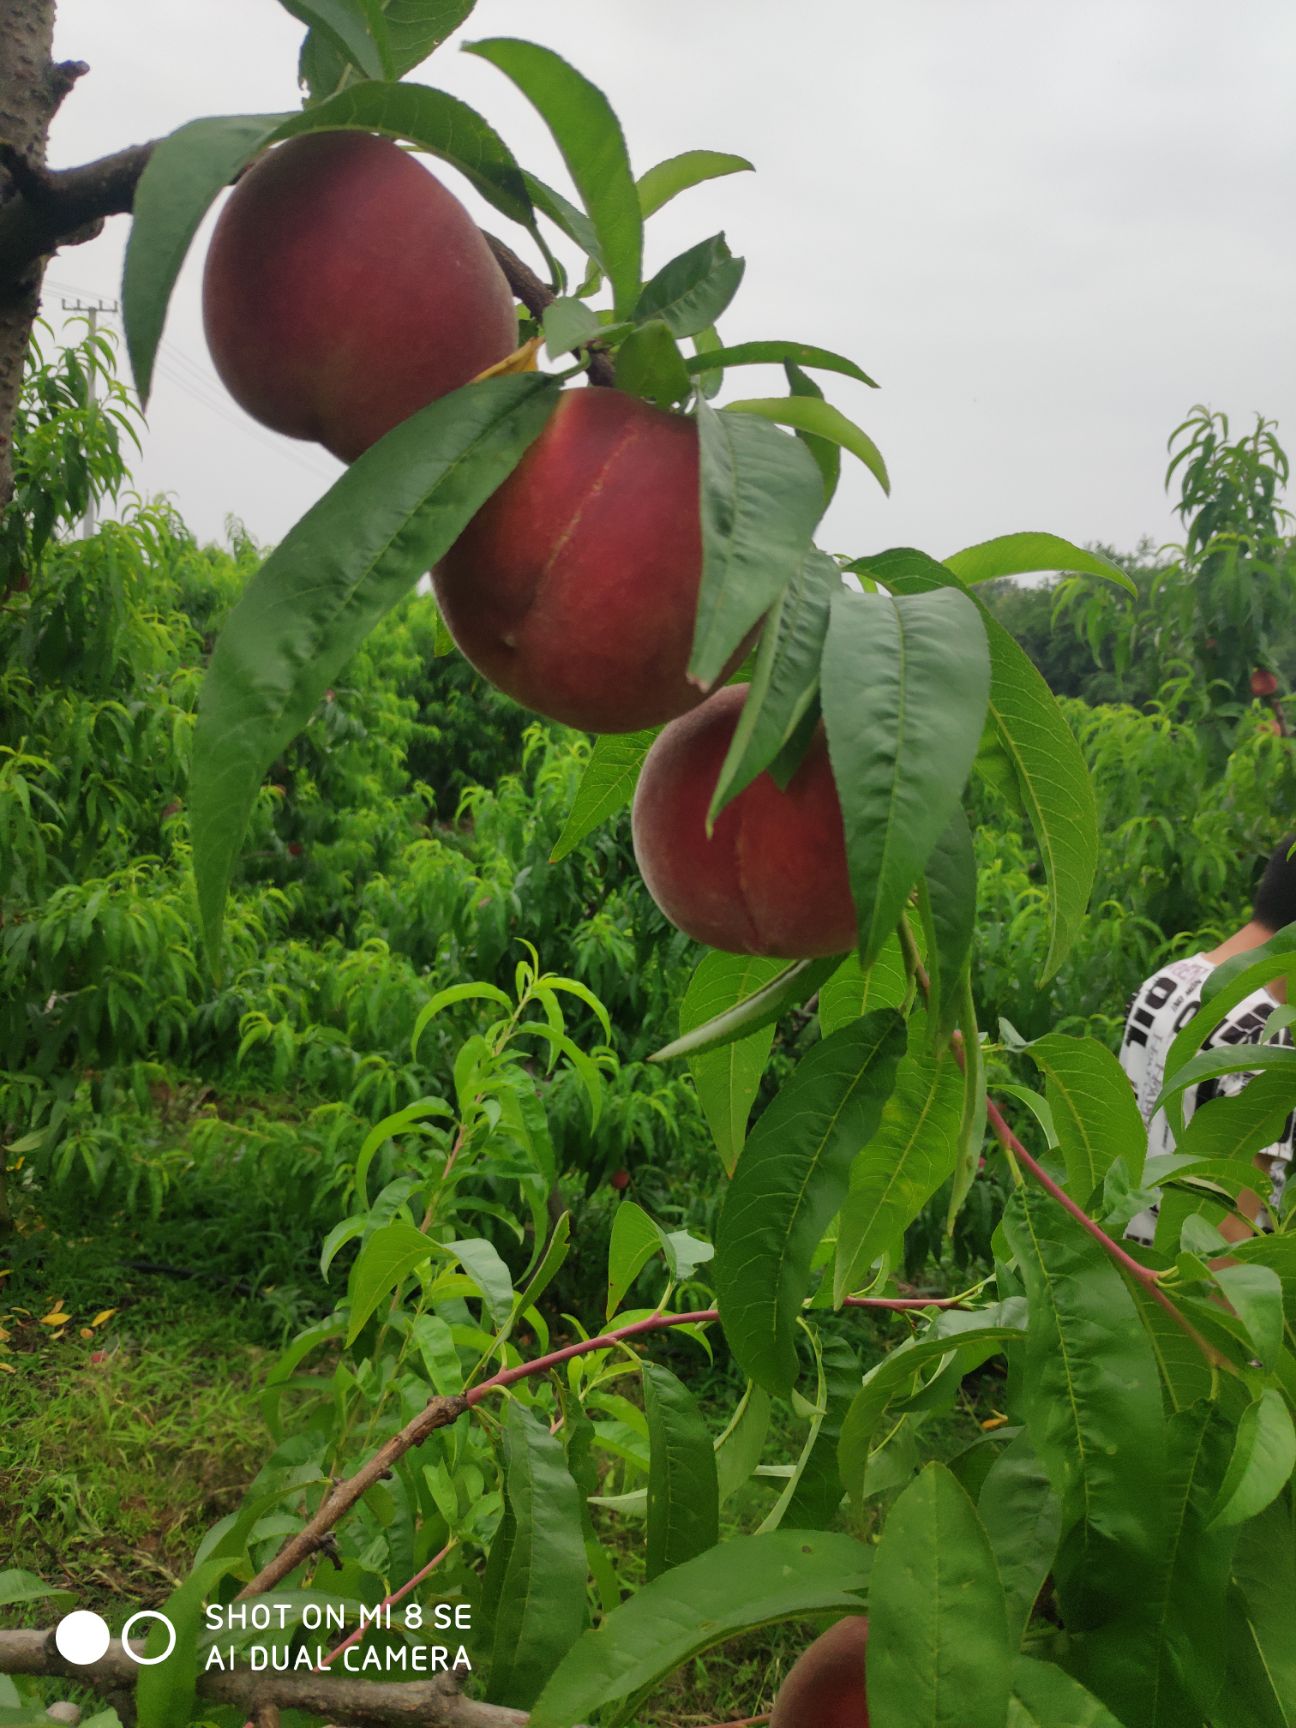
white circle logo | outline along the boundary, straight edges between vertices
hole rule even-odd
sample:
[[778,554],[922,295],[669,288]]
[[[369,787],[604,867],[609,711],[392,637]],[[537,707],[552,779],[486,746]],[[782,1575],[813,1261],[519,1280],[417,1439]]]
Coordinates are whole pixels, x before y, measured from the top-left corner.
[[76,1610],[63,1617],[55,1628],[55,1642],[58,1652],[67,1662],[79,1666],[90,1665],[102,1658],[108,1649],[111,1637],[109,1626],[99,1614],[88,1610]]
[[[177,1636],[174,1624],[161,1612],[150,1610],[141,1610],[132,1615],[123,1626],[121,1637],[124,1651],[139,1665],[147,1666],[156,1665],[167,1659],[175,1648]],[[137,1652],[129,1642],[132,1628],[138,1623],[147,1620],[156,1620],[167,1628],[170,1640],[160,1655],[148,1657]]]

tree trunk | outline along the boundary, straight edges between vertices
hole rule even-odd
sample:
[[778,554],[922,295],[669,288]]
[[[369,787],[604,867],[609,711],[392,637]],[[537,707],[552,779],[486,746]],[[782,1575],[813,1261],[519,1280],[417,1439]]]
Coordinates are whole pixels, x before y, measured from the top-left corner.
[[[56,0],[0,0],[0,140],[34,167],[44,167],[50,122],[68,85],[53,64],[51,56]],[[38,310],[43,263],[37,261],[15,281],[0,282],[0,511],[9,503],[13,493],[12,432],[30,334]],[[0,169],[0,203],[16,195],[11,175]]]

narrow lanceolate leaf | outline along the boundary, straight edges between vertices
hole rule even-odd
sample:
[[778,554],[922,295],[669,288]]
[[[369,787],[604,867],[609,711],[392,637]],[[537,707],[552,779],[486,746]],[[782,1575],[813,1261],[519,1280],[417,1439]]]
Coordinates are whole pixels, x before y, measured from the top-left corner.
[[852,1157],[876,1130],[905,1042],[900,1017],[884,1011],[849,1025],[812,1048],[760,1118],[745,1147],[724,1202],[717,1228],[716,1293],[727,1340],[743,1372],[770,1391],[786,1393],[797,1379],[796,1320],[808,1288],[811,1259],[827,1227],[845,1197]]
[[609,1705],[621,1705],[650,1689],[684,1663],[731,1637],[787,1618],[824,1613],[861,1612],[873,1551],[852,1537],[835,1533],[779,1531],[732,1539],[641,1588],[583,1636],[556,1669],[533,1710],[529,1728],[570,1728]]
[[191,121],[156,144],[136,188],[124,268],[122,299],[126,341],[138,394],[146,406],[149,399],[154,361],[172,289],[197,228],[220,191],[244,168],[291,115],[281,114],[215,117]]
[[647,1495],[646,1574],[649,1579],[686,1562],[713,1546],[719,1539],[719,1507],[716,1459],[712,1439],[692,1395],[669,1369],[646,1361],[643,1370],[644,1405],[649,1429],[649,1477]]
[[[391,70],[384,75],[399,79],[429,56],[472,12],[476,0],[359,0],[368,17],[378,12],[383,18]],[[336,90],[345,68],[332,43],[320,32],[312,28],[304,41],[300,61],[300,76],[316,100]]]
[[821,693],[831,763],[842,803],[850,877],[858,915],[861,957],[870,963],[895,928],[908,895],[958,806],[983,727],[990,670],[985,638],[974,603],[951,589],[910,596],[842,592],[835,596],[822,660]]
[[834,1281],[835,1302],[868,1282],[870,1266],[885,1252],[898,1250],[906,1228],[950,1174],[957,1157],[963,1098],[962,1074],[952,1052],[929,1050],[924,1016],[916,1013],[911,1021],[908,1051],[898,1068],[894,1090],[887,1101],[877,1130],[855,1157],[839,1226]]
[[369,79],[395,77],[385,19],[373,0],[280,0],[280,4],[293,16],[326,37],[331,47]]
[[1028,1044],[1024,1052],[1045,1076],[1047,1099],[1066,1166],[1068,1189],[1081,1204],[1085,1205],[1117,1158],[1123,1158],[1131,1181],[1136,1184],[1142,1174],[1148,1135],[1127,1077],[1114,1054],[1097,1040],[1053,1033]]
[[[1255,991],[1286,974],[1296,957],[1296,930],[1290,926],[1278,932],[1258,948],[1238,955],[1214,969],[1203,986],[1201,1006],[1176,1035],[1165,1058],[1166,1081],[1173,1080],[1231,1009]],[[1169,1120],[1178,1128],[1182,1126],[1182,1104],[1177,1086],[1170,1094]]]
[[690,372],[701,372],[749,364],[791,364],[811,370],[820,369],[836,372],[876,389],[876,382],[853,361],[832,351],[799,342],[776,340],[764,340],[710,349],[689,358],[688,364]]
[[588,217],[560,193],[529,171],[523,170],[523,178],[527,191],[537,211],[544,215],[601,270],[601,258],[598,238]]
[[1169,1728],[1208,1714],[1209,1701],[1195,1695],[1203,1676],[1209,1677],[1223,1605],[1227,1552],[1205,1529],[1228,1461],[1220,1423],[1205,1403],[1163,1417],[1155,1356],[1126,1284],[1098,1245],[1046,1197],[1020,1189],[1005,1214],[1005,1228],[1031,1299],[1024,1388],[1028,1429],[1063,1505],[1063,1534],[1054,1569],[1059,1601],[1072,1639],[1078,1677],[1124,1719]]
[[821,478],[812,457],[798,441],[755,417],[719,413],[700,403],[697,413],[700,445],[700,495],[703,565],[689,678],[706,687],[718,678],[741,643],[795,576],[809,550],[825,502]]
[[1221,1045],[1200,1052],[1169,1074],[1154,1108],[1160,1108],[1180,1098],[1184,1091],[1204,1080],[1251,1072],[1287,1074],[1296,1085],[1296,1048],[1276,1045]]
[[919,886],[919,905],[924,929],[929,975],[929,1017],[934,1038],[940,1042],[948,1038],[958,1020],[959,984],[970,961],[975,925],[977,883],[975,858],[970,827],[962,809],[956,809],[930,855]]
[[455,97],[420,85],[363,81],[299,113],[205,118],[190,122],[156,144],[136,190],[123,277],[123,319],[133,372],[141,400],[148,402],[156,353],[174,284],[197,228],[220,192],[263,150],[282,140],[317,131],[359,129],[410,141],[453,165],[499,212],[534,230],[535,219],[525,181],[509,149],[482,117]]
[[1007,1601],[1010,1639],[1015,1648],[1020,1642],[1035,1603],[1051,1569],[1061,1533],[1061,1509],[1047,1473],[1026,1432],[1022,1431],[1000,1452],[982,1484],[977,1506],[994,1550]]
[[[774,1028],[772,1022],[720,1048],[689,1057],[689,1065],[702,1107],[726,1172],[732,1174],[746,1138],[748,1121],[772,1047]],[[723,1014],[778,976],[782,968],[778,960],[710,951],[705,955],[692,976],[680,1007],[680,1029],[685,1034]]]
[[580,1494],[570,1474],[561,1444],[535,1415],[512,1400],[505,1416],[504,1459],[505,1513],[492,1545],[484,1586],[492,1637],[489,1686],[492,1702],[518,1709],[530,1708],[550,1674],[578,1639],[585,1621],[586,1557],[583,1538]]
[[855,1351],[845,1339],[824,1337],[821,1341],[823,1373],[820,1407],[812,1421],[811,1430],[787,1487],[771,1516],[777,1523],[796,1529],[829,1527],[845,1494],[837,1455],[842,1427],[860,1382],[860,1365]]
[[601,334],[603,327],[593,309],[583,300],[569,296],[559,296],[545,308],[542,321],[548,357],[552,360],[589,343]]
[[1184,1157],[1212,1160],[1248,1159],[1277,1140],[1296,1100],[1294,1078],[1290,1073],[1275,1072],[1254,1077],[1237,1095],[1216,1097],[1195,1109],[1183,1132],[1176,1137],[1177,1152]]
[[838,1450],[840,1473],[848,1493],[859,1503],[862,1497],[872,1443],[891,1401],[909,1395],[922,1368],[951,1354],[961,1376],[996,1354],[1009,1341],[1021,1342],[1027,1304],[1017,1297],[984,1310],[966,1311],[949,1310],[936,1313],[926,1333],[898,1347],[867,1373],[844,1421]]
[[396,1220],[373,1232],[365,1243],[352,1266],[349,1282],[349,1319],[347,1343],[351,1344],[380,1304],[401,1286],[413,1271],[426,1264],[438,1249],[433,1240],[406,1221]]
[[[842,447],[836,442],[798,428],[795,435],[807,448],[820,470],[823,480],[826,503],[830,504],[835,497],[840,480],[842,464]],[[809,398],[822,402],[825,398],[825,392],[815,378],[798,364],[789,360],[784,363],[783,368],[791,396]]]
[[774,761],[809,711],[818,691],[820,657],[827,628],[832,595],[841,589],[840,570],[831,558],[812,547],[782,598],[778,613],[767,621],[758,656],[758,664],[713,796],[710,814],[712,820]]
[[[1002,758],[1010,765],[1044,859],[1050,890],[1050,944],[1041,975],[1041,983],[1054,974],[1069,951],[1083,923],[1096,868],[1098,845],[1097,808],[1088,768],[1078,744],[1047,683],[1016,640],[984,608],[980,608],[989,646],[991,679],[988,711]],[[947,567],[912,549],[900,548],[869,557],[858,565],[897,592],[917,594],[960,581]]]
[[491,1242],[484,1238],[468,1238],[445,1243],[444,1252],[459,1262],[465,1273],[477,1287],[492,1322],[497,1328],[507,1324],[514,1302],[514,1293],[508,1267]]
[[603,93],[557,54],[535,43],[498,38],[468,45],[467,51],[483,57],[506,74],[538,110],[559,148],[597,237],[599,258],[613,288],[617,316],[627,316],[639,293],[642,261],[642,214],[620,123]]
[[1005,1213],[1004,1227],[1030,1297],[1025,1391],[1027,1428],[1061,1498],[1068,1527],[1084,1523],[1102,1540],[1119,1548],[1129,1564],[1152,1551],[1157,1523],[1148,1502],[1147,1479],[1156,1480],[1164,1435],[1156,1361],[1125,1282],[1099,1245],[1047,1197],[1019,1188]]
[[770,1425],[771,1400],[765,1391],[749,1382],[728,1426],[715,1444],[719,1499],[722,1507],[736,1490],[749,1480],[760,1462]]
[[745,270],[745,260],[733,256],[722,233],[702,242],[670,261],[644,287],[633,312],[636,321],[661,320],[676,338],[694,336],[714,325],[735,295]]
[[609,1242],[609,1279],[606,1317],[610,1320],[622,1303],[639,1273],[652,1257],[663,1250],[662,1232],[655,1222],[634,1201],[622,1200],[614,1213]]
[[1134,593],[1136,588],[1126,572],[1101,554],[1080,548],[1060,537],[1048,533],[1027,531],[1005,535],[968,547],[945,558],[943,563],[964,582],[971,584],[1017,574],[1052,571],[1098,575]]
[[931,1462],[897,1500],[885,1523],[870,1587],[867,1686],[870,1715],[892,1728],[1003,1728],[1010,1698],[1012,1661],[1003,1591],[986,1531],[965,1491],[945,1466]]
[[224,897],[257,788],[265,771],[307,721],[326,689],[371,628],[444,553],[541,431],[558,393],[551,381],[530,374],[471,385],[421,410],[363,454],[281,542],[252,580],[224,626],[201,691],[189,796],[195,867],[204,934],[213,966],[218,965]]
[[808,395],[740,400],[724,405],[727,413],[758,415],[835,443],[858,458],[873,475],[886,493],[890,492],[890,482],[885,463],[875,443],[864,431],[828,402]]
[[659,728],[630,733],[601,735],[596,738],[569,813],[549,860],[556,862],[567,856],[591,833],[631,801],[642,764]]
[[1275,1369],[1284,1343],[1283,1284],[1276,1270],[1268,1265],[1243,1263],[1214,1269],[1213,1276],[1228,1304],[1244,1327],[1255,1354],[1263,1366],[1271,1370]]
[[1099,1574],[1097,1589],[1087,1589],[1091,1609],[1105,1590],[1107,1614],[1087,1631],[1080,1623],[1074,1646],[1076,1675],[1125,1720],[1152,1728],[1183,1728],[1183,1724],[1214,1718],[1213,1705],[1221,1688],[1227,1655],[1225,1625],[1234,1531],[1209,1528],[1209,1518],[1228,1460],[1231,1428],[1216,1404],[1204,1402],[1174,1413],[1166,1423],[1164,1450],[1156,1477],[1142,1483],[1160,1521],[1160,1542],[1143,1588],[1134,1592],[1132,1577]]
[[1013,1693],[1006,1728],[1126,1728],[1090,1692],[1062,1669],[1050,1663],[1021,1655],[1015,1659],[1012,1672]]
[[615,384],[618,389],[664,408],[683,402],[690,396],[692,386],[678,344],[665,322],[655,319],[639,325],[617,348],[615,359]]
[[535,217],[523,174],[507,145],[483,117],[465,103],[443,91],[415,83],[361,81],[285,122],[276,132],[274,141],[314,131],[336,129],[362,129],[409,141],[458,169],[495,210],[535,232]]
[[750,996],[652,1054],[649,1060],[659,1062],[682,1056],[693,1056],[722,1047],[774,1023],[789,1009],[808,999],[840,964],[836,956],[822,959],[797,961],[779,971],[777,975]]
[[1227,1010],[1261,985],[1296,972],[1296,925],[1289,924],[1278,931],[1259,947],[1236,955],[1212,971],[1202,985],[1203,1019],[1207,1029],[1215,1025]]
[[1291,1631],[1296,1622],[1296,1521],[1289,1493],[1240,1530],[1234,1554],[1227,1629],[1228,1670],[1218,1718],[1222,1728],[1296,1728],[1296,1644]]
[[732,787],[736,772],[743,768],[750,741],[770,686],[782,617],[792,591],[786,588],[776,600],[762,623],[756,653],[751,660],[745,699],[712,792],[706,818],[706,829],[709,836],[718,817],[733,795]]
[[[240,1558],[229,1554],[204,1560],[162,1604],[163,1615],[148,1622],[145,1656],[135,1689],[136,1721],[140,1728],[187,1728],[195,1719],[196,1687],[201,1661],[198,1646],[204,1623],[204,1603],[222,1580],[240,1564]],[[112,1712],[101,1722],[120,1720]],[[18,1711],[19,1720],[29,1716],[27,1711]]]
[[753,170],[753,164],[742,156],[700,149],[686,152],[659,162],[639,177],[637,184],[641,213],[645,220],[680,193],[706,181],[739,172]]
[[1233,1453],[1211,1520],[1212,1526],[1225,1527],[1241,1524],[1260,1513],[1278,1496],[1296,1471],[1296,1433],[1288,1406],[1279,1390],[1270,1386],[1245,1411],[1238,1426]]
[[1089,772],[1077,741],[1048,685],[1018,643],[998,622],[982,612],[991,656],[990,716],[1000,742],[1014,768],[1021,795],[1044,860],[1050,891],[1050,943],[1040,976],[1041,983],[1053,976],[1074,944],[1084,921],[1097,864],[1098,844],[1097,806]]
[[848,956],[821,987],[818,1002],[820,1032],[825,1036],[866,1013],[881,1008],[902,1006],[908,993],[909,982],[898,938],[893,934],[881,949],[876,960],[868,968],[862,967],[857,953]]

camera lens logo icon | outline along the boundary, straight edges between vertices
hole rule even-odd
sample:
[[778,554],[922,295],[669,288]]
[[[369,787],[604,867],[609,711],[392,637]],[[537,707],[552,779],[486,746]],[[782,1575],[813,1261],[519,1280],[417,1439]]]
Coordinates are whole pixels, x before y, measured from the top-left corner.
[[[55,1630],[55,1646],[67,1662],[77,1666],[88,1666],[99,1660],[107,1652],[111,1639],[110,1629],[102,1616],[90,1610],[76,1610],[62,1618]],[[124,1653],[139,1666],[153,1666],[165,1661],[176,1646],[176,1628],[166,1615],[154,1610],[141,1610],[130,1616],[122,1629],[122,1645]],[[167,1628],[168,1638],[166,1647],[159,1655],[145,1656],[130,1643],[133,1630],[142,1622],[158,1621]]]

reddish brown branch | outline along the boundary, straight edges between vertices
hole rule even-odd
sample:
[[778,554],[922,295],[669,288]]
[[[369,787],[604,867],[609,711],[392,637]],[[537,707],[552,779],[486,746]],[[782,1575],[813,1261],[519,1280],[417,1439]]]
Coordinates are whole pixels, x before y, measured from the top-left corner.
[[468,1408],[468,1400],[461,1396],[435,1397],[407,1425],[377,1450],[355,1474],[333,1488],[312,1518],[238,1594],[238,1599],[265,1593],[325,1546],[334,1527],[368,1490],[391,1470],[397,1461],[436,1430],[453,1422]]
[[[1158,1274],[1143,1265],[1120,1246],[1036,1161],[1012,1130],[994,1100],[986,1097],[987,1119],[1002,1147],[1026,1169],[1035,1181],[1096,1241],[1119,1268],[1138,1282],[1155,1302],[1166,1312],[1194,1343],[1206,1360],[1214,1366],[1230,1367],[1234,1366],[1203,1337],[1161,1287]],[[930,996],[930,979],[909,937],[913,975],[925,999]],[[956,1031],[953,1040],[955,1054],[961,1068],[965,1066],[966,1058],[962,1031]]]
[[1010,1128],[995,1102],[987,1098],[987,1117],[1000,1143],[1050,1196],[1093,1238],[1120,1269],[1135,1280],[1190,1338],[1208,1362],[1217,1367],[1233,1366],[1192,1324],[1162,1288],[1158,1274],[1142,1264],[1120,1247],[1037,1162]]
[[[312,1518],[239,1593],[240,1599],[269,1591],[326,1544],[334,1527],[377,1480],[384,1476],[403,1455],[493,1393],[550,1371],[574,1358],[600,1350],[614,1348],[631,1339],[687,1324],[710,1324],[719,1321],[718,1310],[710,1309],[674,1314],[658,1313],[503,1370],[454,1398],[434,1397],[421,1413],[395,1435],[352,1476],[333,1488]],[[901,1298],[865,1297],[846,1299],[848,1307],[901,1312],[965,1306],[961,1298]]]
[[[482,231],[512,291],[537,321],[541,319],[546,308],[555,298],[554,292],[506,244],[490,233]],[[591,384],[603,387],[613,386],[614,373],[611,357],[606,353],[593,348],[589,353],[588,377]]]
[[546,1372],[576,1357],[601,1349],[613,1348],[625,1340],[678,1325],[712,1323],[719,1319],[718,1310],[706,1309],[677,1315],[657,1314],[590,1339],[580,1341],[529,1362],[501,1371],[469,1390],[466,1395],[468,1407],[474,1406],[490,1393],[507,1387],[538,1373]]

